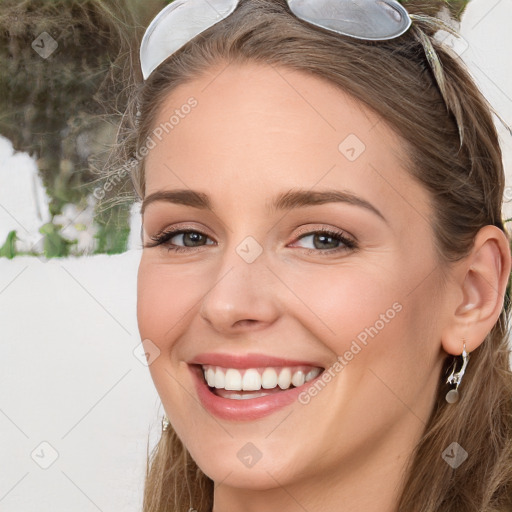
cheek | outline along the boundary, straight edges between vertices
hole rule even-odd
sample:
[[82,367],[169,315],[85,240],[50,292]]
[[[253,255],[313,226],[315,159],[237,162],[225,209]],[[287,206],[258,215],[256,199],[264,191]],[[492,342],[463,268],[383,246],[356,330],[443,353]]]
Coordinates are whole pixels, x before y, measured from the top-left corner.
[[[346,377],[354,384],[362,379],[375,381],[377,387],[381,386],[374,375],[368,375],[369,368],[395,388],[398,393],[406,397],[416,393],[411,384],[417,377],[418,383],[428,378],[439,352],[439,326],[436,321],[438,304],[434,301],[426,302],[425,297],[435,296],[436,282],[434,278],[425,279],[418,287],[418,268],[405,262],[395,263],[384,267],[380,264],[352,264],[345,267],[319,269],[315,272],[299,272],[288,275],[287,282],[293,283],[293,292],[304,304],[298,302],[295,311],[303,311],[300,317],[303,327],[333,352],[333,363],[337,356]],[[368,396],[374,392],[368,383]],[[381,263],[385,263],[385,258],[380,258]]]
[[137,318],[141,337],[155,340],[162,350],[168,349],[165,343],[177,338],[185,325],[195,313],[194,305],[200,305],[200,299],[207,291],[206,285],[201,278],[197,269],[176,268],[172,269],[167,265],[153,263],[143,255],[139,266],[137,286]]
[[387,330],[390,323],[397,323],[397,318],[403,308],[400,291],[393,279],[393,273],[391,269],[383,276],[381,268],[351,264],[340,267],[329,267],[319,268],[314,271],[288,271],[287,281],[293,284],[293,295],[298,299],[296,309],[304,311],[302,319],[308,329],[327,345],[337,354],[341,354],[350,349],[352,340],[358,340],[363,344],[374,332]]

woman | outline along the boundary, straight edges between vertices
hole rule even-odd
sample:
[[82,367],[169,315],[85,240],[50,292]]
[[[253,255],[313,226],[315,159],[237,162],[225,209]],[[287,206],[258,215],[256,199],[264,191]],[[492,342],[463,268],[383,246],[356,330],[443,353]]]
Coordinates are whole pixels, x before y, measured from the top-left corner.
[[203,4],[189,0],[163,10],[147,31],[140,50],[143,75],[123,143],[124,155],[135,163],[132,179],[142,203],[144,247],[138,275],[138,318],[140,333],[148,352],[157,354],[148,367],[166,413],[162,436],[149,461],[143,511],[275,511],[456,512],[512,510],[512,382],[506,336],[507,286],[511,265],[509,241],[500,216],[504,183],[500,148],[488,105],[457,58],[432,39],[438,25],[424,15],[409,16],[395,0],[360,2],[316,2],[317,23],[307,5],[283,0],[246,0]]

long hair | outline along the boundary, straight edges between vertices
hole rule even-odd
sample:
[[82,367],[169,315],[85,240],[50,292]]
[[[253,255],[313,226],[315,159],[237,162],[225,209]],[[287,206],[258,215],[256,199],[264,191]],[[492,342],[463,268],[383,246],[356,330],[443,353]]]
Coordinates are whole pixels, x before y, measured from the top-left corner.
[[[167,95],[179,85],[192,81],[210,68],[219,64],[254,62],[300,71],[326,81],[360,101],[379,115],[399,136],[408,154],[410,174],[430,193],[435,246],[443,263],[448,266],[471,252],[476,234],[484,225],[494,225],[505,232],[501,211],[504,188],[504,174],[500,146],[490,107],[457,56],[434,39],[434,30],[426,18],[419,17],[408,32],[395,40],[373,43],[340,36],[303,22],[291,14],[285,0],[243,0],[233,14],[197,37],[168,59],[136,89],[121,126],[120,158],[129,161],[143,147],[151,132],[156,115]],[[403,512],[510,512],[512,508],[512,375],[509,364],[508,329],[509,296],[508,290],[500,317],[484,341],[473,353],[461,387],[462,397],[456,405],[445,402],[447,372],[455,357],[447,355],[433,409],[407,469],[397,511]],[[191,508],[211,512],[213,501],[213,483],[198,467],[171,427],[148,456],[143,507],[144,512],[187,511]],[[459,443],[470,455],[456,471],[443,460],[442,453],[453,442]],[[145,192],[144,160],[132,167],[131,177],[137,195],[142,198]],[[437,79],[427,55],[437,54]]]

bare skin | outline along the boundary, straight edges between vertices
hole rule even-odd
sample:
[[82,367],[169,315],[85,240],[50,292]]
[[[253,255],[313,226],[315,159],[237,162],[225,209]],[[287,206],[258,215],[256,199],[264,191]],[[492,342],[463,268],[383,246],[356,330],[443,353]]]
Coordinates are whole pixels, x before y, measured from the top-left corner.
[[[150,339],[162,352],[150,366],[151,375],[171,423],[201,469],[215,482],[214,512],[260,511],[393,512],[400,492],[405,465],[427,422],[441,375],[441,365],[447,354],[461,354],[463,337],[469,352],[478,347],[499,317],[511,261],[505,236],[491,225],[481,229],[471,255],[449,268],[440,259],[434,247],[429,194],[408,175],[404,149],[398,136],[372,111],[326,82],[299,73],[258,64],[223,65],[170,93],[155,122],[155,128],[194,95],[198,105],[150,150],[146,163],[146,199],[156,191],[193,190],[209,195],[211,210],[156,200],[144,206],[144,248],[138,275],[138,321],[142,339]],[[255,421],[229,421],[214,417],[198,401],[187,362],[201,352],[254,353],[313,361],[329,369],[340,355],[347,363],[308,404],[297,402]],[[292,189],[316,192],[331,190],[349,193],[367,202],[371,207],[351,202],[330,202],[277,211],[267,208],[275,197]],[[172,227],[185,228],[196,235],[176,234],[165,246],[147,247],[155,235]],[[252,263],[245,261],[236,249],[251,236],[263,251]],[[253,467],[245,466],[236,454],[250,441],[262,455]],[[355,353],[353,342],[372,325],[378,331]],[[341,234],[355,246],[349,247],[336,237],[322,238],[322,229]],[[183,252],[169,251],[169,245],[179,246]]]

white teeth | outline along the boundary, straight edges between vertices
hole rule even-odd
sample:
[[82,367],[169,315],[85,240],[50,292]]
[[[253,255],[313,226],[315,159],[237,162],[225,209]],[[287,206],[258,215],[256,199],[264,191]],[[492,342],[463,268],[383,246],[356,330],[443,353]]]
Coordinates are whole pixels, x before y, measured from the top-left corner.
[[239,371],[235,369],[228,369],[225,374],[225,382],[224,389],[229,390],[242,390],[242,377]]
[[291,370],[288,368],[283,368],[280,373],[278,379],[278,384],[281,389],[286,389],[290,387],[291,383],[291,376],[292,378]]
[[[298,387],[318,376],[322,372],[322,368],[303,366],[298,367],[268,368],[257,368],[243,369],[225,368],[207,365],[203,365],[203,371],[204,377],[209,387],[231,391],[257,391],[263,389],[275,389],[278,385],[281,390],[285,390],[293,386]],[[238,399],[245,398],[246,395],[238,393],[230,393],[230,398]],[[251,396],[256,397],[255,392]]]
[[217,368],[215,374],[215,388],[224,388],[225,382],[225,375],[224,373],[221,369]]
[[242,388],[244,390],[251,391],[255,391],[261,389],[262,378],[259,373],[256,369],[247,369],[243,377]]
[[296,387],[303,385],[305,381],[305,373],[299,370],[293,374],[291,382]]
[[208,368],[205,374],[205,377],[209,386],[211,387],[215,387],[215,370],[211,368]]
[[261,387],[264,389],[272,389],[276,387],[277,385],[278,380],[277,373],[274,368],[268,368],[264,370],[264,371],[261,378]]

